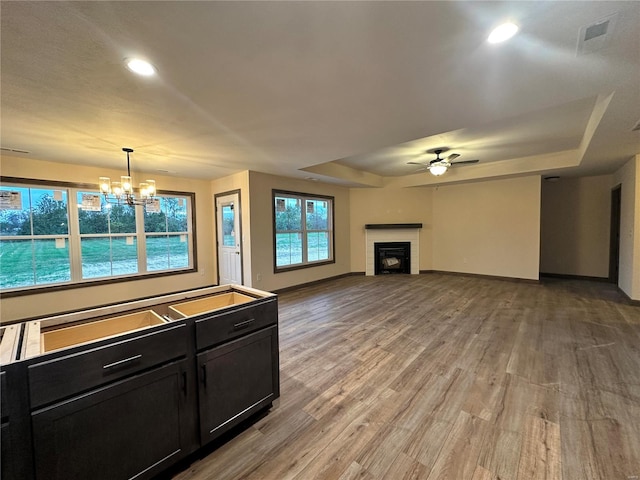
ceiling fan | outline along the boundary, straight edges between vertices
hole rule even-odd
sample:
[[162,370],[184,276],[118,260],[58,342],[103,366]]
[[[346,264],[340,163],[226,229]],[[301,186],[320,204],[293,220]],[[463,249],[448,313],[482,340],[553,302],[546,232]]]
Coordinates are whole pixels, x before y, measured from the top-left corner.
[[440,158],[441,153],[448,151],[448,148],[439,148],[437,149],[427,151],[426,153],[436,153],[436,159],[432,160],[428,163],[416,162],[411,161],[406,163],[413,165],[421,165],[427,169],[435,176],[443,175],[450,167],[459,165],[479,163],[479,159],[454,162],[453,161],[461,155],[454,153],[445,158]]

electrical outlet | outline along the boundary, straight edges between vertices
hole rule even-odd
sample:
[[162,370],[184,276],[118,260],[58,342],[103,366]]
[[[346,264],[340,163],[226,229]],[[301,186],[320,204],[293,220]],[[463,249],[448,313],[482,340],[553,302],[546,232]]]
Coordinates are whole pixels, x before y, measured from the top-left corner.
[[261,273],[258,273],[256,276],[256,281],[259,281],[257,282],[261,281],[262,276]]

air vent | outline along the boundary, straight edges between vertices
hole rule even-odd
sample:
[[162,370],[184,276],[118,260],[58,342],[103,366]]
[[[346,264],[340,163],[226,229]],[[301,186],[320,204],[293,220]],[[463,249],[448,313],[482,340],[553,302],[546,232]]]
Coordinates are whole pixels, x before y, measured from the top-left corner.
[[577,47],[577,55],[583,55],[592,53],[602,49],[607,46],[613,33],[618,14],[617,13],[580,28],[579,33]]
[[585,42],[601,36],[606,34],[609,24],[608,20],[601,23],[595,24],[590,26],[586,28],[584,38]]
[[18,149],[2,147],[0,147],[0,150],[3,151],[15,153],[27,154],[31,153],[29,151]]

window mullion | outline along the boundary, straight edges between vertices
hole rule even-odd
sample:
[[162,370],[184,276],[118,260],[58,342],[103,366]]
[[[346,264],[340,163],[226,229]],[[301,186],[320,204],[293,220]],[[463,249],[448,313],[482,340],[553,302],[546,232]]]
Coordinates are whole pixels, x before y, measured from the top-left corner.
[[67,192],[68,197],[67,202],[68,207],[69,223],[68,221],[69,229],[68,233],[71,276],[71,282],[82,281],[82,262],[81,241],[79,225],[79,218],[77,200],[77,189],[69,189]]
[[301,217],[301,221],[302,233],[301,231],[302,239],[302,263],[305,264],[308,262],[308,252],[306,220],[306,214],[307,206],[305,198],[302,197],[300,198],[302,207]]
[[145,213],[144,206],[136,206],[136,233],[137,243],[138,265],[138,273],[146,273],[147,271],[146,237],[145,230]]

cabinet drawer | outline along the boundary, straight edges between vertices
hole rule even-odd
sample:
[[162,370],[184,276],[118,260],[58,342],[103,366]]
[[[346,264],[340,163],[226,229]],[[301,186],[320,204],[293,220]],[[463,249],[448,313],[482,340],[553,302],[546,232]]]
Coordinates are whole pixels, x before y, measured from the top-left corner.
[[269,325],[277,324],[277,303],[275,299],[263,303],[253,304],[245,306],[235,310],[215,314],[196,320],[196,345],[198,350],[238,337],[257,330]]
[[93,349],[54,358],[28,366],[29,385],[32,409],[113,381],[135,373],[186,355],[188,344],[187,328],[184,323],[130,339],[117,341]]

